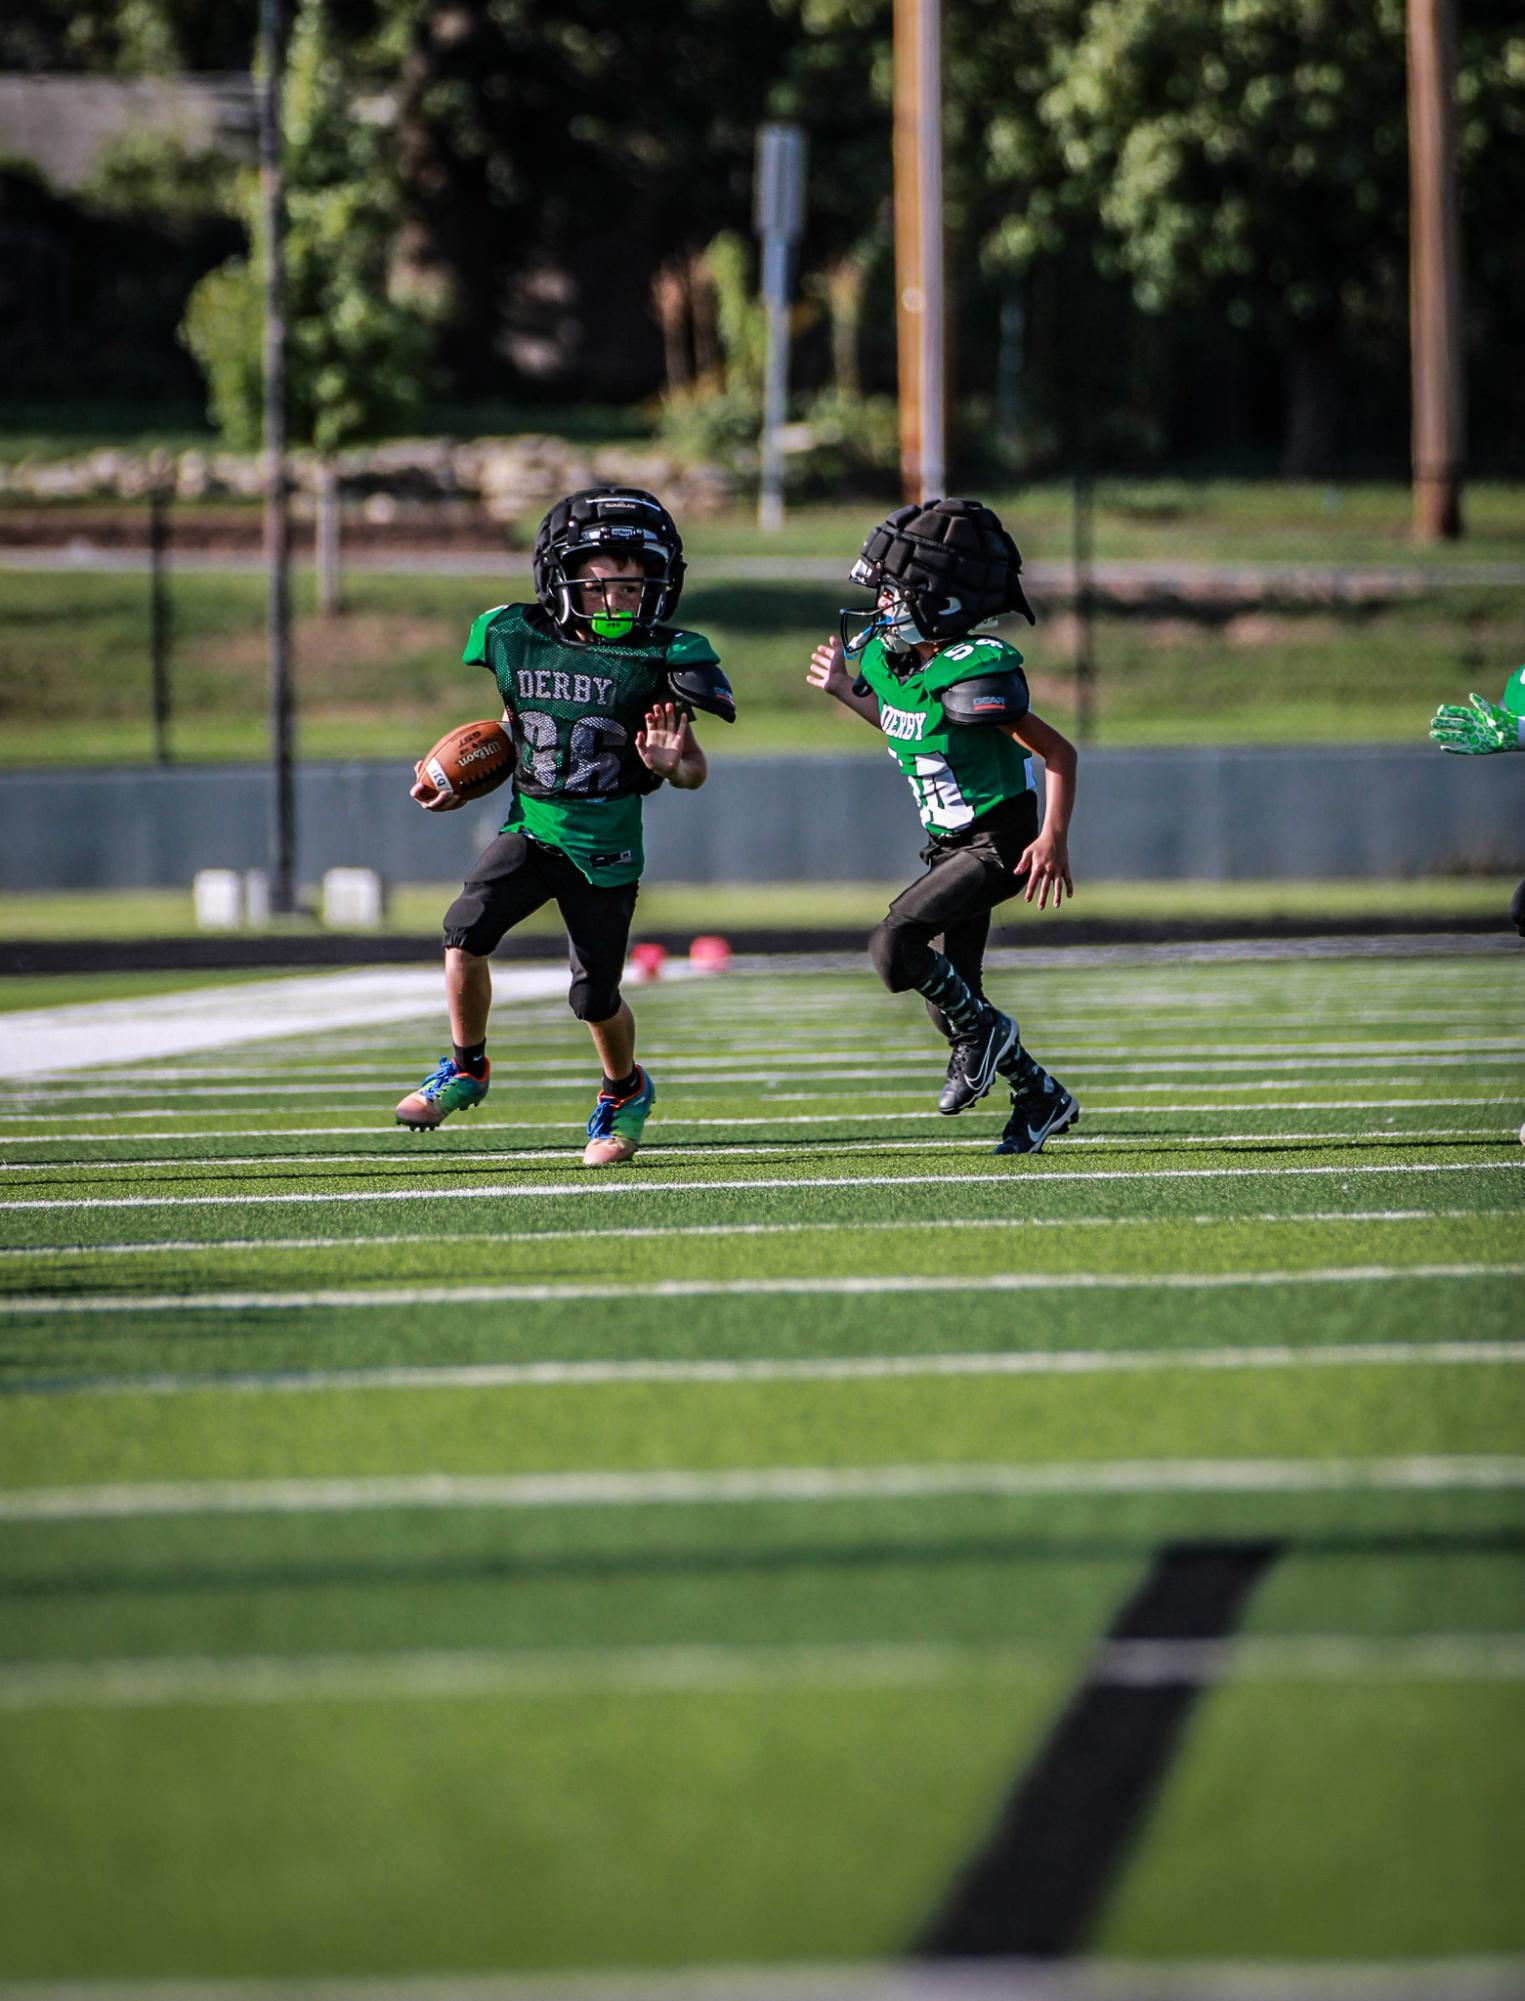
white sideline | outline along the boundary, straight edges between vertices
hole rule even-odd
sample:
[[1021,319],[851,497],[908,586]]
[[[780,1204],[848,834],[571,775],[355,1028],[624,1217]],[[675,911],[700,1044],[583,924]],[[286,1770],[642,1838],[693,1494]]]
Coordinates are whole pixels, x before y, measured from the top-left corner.
[[[907,1294],[1197,1290],[1525,1277],[1525,1262],[1345,1266],[1286,1271],[1148,1274],[999,1272],[982,1274],[773,1277],[727,1280],[699,1278],[620,1283],[619,1300],[759,1296],[863,1296]],[[178,1294],[18,1295],[0,1299],[0,1316],[234,1311],[243,1312],[610,1300],[609,1281],[332,1288],[293,1291],[228,1291]]]
[[[127,999],[0,1014],[0,1076],[68,1074],[257,1040],[445,1014],[441,969],[402,967],[276,979]],[[564,965],[505,966],[494,971],[495,993],[500,1000],[540,999],[565,994],[569,974]],[[685,977],[689,969],[679,965],[674,976]]]
[[982,1496],[1051,1497],[1192,1493],[1501,1490],[1525,1489],[1525,1455],[1416,1455],[1405,1457],[1048,1462],[1030,1465],[974,1462],[829,1468],[803,1466],[619,1473],[581,1472],[514,1475],[454,1475],[171,1482],[23,1488],[0,1492],[0,1522],[31,1522],[263,1513],[290,1514],[420,1509],[493,1510],[885,1501]]
[[[283,1204],[321,1204],[676,1194],[807,1189],[974,1185],[985,1187],[999,1185],[999,1169],[978,1173],[768,1177],[659,1182],[635,1178],[584,1177],[569,1183],[487,1183],[464,1187],[236,1195],[27,1198],[0,1200],[0,1211],[89,1211],[152,1208],[237,1208]],[[1040,1168],[1032,1179],[1042,1183],[1308,1177],[1504,1172],[1525,1171],[1525,1159],[1484,1162],[1413,1162],[1377,1164],[1067,1170]]]
[[[969,1674],[1050,1674],[1071,1664],[1078,1647],[1062,1642],[867,1642],[751,1647],[701,1643],[534,1651],[412,1650],[393,1653],[115,1658],[26,1662],[0,1665],[0,1715],[78,1708],[133,1709],[205,1705],[262,1705],[329,1700],[447,1699],[499,1694],[522,1698],[578,1697],[593,1692],[719,1691],[791,1684],[926,1685]],[[1113,1686],[1142,1687],[1223,1682],[1514,1681],[1525,1679],[1525,1637],[1505,1633],[1441,1632],[1392,1636],[1337,1633],[1236,1638],[1229,1641],[1128,1641],[1104,1643],[1090,1656],[1087,1680]]]
[[591,1361],[366,1367],[342,1369],[88,1377],[8,1384],[0,1395],[157,1396],[234,1392],[296,1393],[337,1391],[576,1387],[628,1382],[717,1383],[912,1379],[947,1377],[1027,1377],[1198,1371],[1256,1371],[1313,1368],[1382,1368],[1412,1366],[1525,1365],[1525,1342],[1451,1341],[1433,1342],[1088,1351],[1076,1350],[746,1359]]

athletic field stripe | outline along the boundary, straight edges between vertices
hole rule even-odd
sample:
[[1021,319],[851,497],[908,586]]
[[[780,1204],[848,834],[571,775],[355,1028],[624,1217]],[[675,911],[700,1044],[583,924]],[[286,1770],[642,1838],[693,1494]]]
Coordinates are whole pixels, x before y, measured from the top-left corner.
[[[1098,1040],[1094,1034],[1067,1032],[1050,1022],[1040,1031],[1046,1052],[1056,1059],[1110,1057],[1131,1062],[1136,1057],[1189,1058],[1192,1063],[1219,1056],[1236,1060],[1330,1055],[1359,1058],[1368,1053],[1397,1054],[1428,1060],[1431,1056],[1525,1053],[1525,1037],[1468,1035],[1415,1039],[1376,1037],[1354,1041],[1298,1043],[1280,1031],[1283,1025],[1279,1017],[1261,1042],[1246,1036],[1232,1043]],[[729,1038],[732,1053],[745,1059],[787,1052],[801,1064],[832,1066],[841,1054],[916,1062],[931,1061],[936,1049],[924,1040],[908,1040],[887,1023],[879,1040],[868,1030],[847,1034],[815,1033],[807,1050],[774,1035],[764,1039]],[[412,1046],[392,1057],[371,1046],[369,1062],[342,1059],[330,1066],[311,1054],[311,1044],[292,1065],[234,1060],[225,1067],[241,1077],[364,1075],[389,1076],[417,1061]],[[93,1073],[99,1079],[206,1082],[206,1065],[176,1068],[150,1058],[138,1063]],[[727,1070],[731,1059],[693,1052],[694,1039],[643,1042],[646,1054],[679,1061],[699,1070]],[[520,1014],[510,1035],[517,1063],[540,1047],[565,1063],[566,1036],[522,1034]],[[702,1024],[705,1036],[726,1025],[723,1015]],[[1251,1022],[1269,1022],[1262,1014]]]
[[[1281,1072],[1306,1077],[1308,1089],[1318,1080],[1314,1072],[1394,1069],[1411,1073],[1445,1067],[1465,1067],[1474,1072],[1516,1071],[1519,1060],[1501,1055],[1439,1055],[1428,1057],[1367,1055],[1358,1062],[1343,1058],[1290,1058],[1237,1062],[1224,1059],[1159,1061],[1130,1057],[1111,1062],[1067,1061],[1062,1065],[1067,1077],[1102,1079],[1121,1085],[1130,1076],[1186,1073],[1197,1079],[1204,1072]],[[822,1081],[874,1081],[895,1073],[932,1079],[941,1072],[933,1050],[925,1058],[866,1063],[845,1067],[828,1060],[793,1059],[768,1069],[744,1069],[718,1064],[714,1070],[652,1068],[659,1085],[769,1084],[818,1078]],[[180,1099],[205,1099],[385,1096],[375,1085],[358,1083],[161,1084],[140,1078],[126,1085],[83,1085],[70,1092],[73,1099],[135,1099],[168,1095]],[[538,1090],[569,1089],[592,1093],[587,1071],[582,1069],[562,1075],[528,1075],[526,1085]],[[16,1088],[9,1098],[13,1107],[32,1099],[46,1102],[47,1090]]]
[[[1075,1648],[1062,1643],[969,1643],[868,1642],[749,1648],[708,1644],[513,1652],[414,1650],[399,1653],[172,1657],[41,1661],[0,1665],[0,1714],[82,1708],[127,1709],[344,1700],[447,1699],[499,1694],[529,1698],[588,1692],[695,1691],[793,1683],[921,1684],[972,1674],[1051,1673],[1072,1659]],[[1403,1636],[1320,1634],[1213,1641],[1114,1641],[1095,1652],[1090,1679],[1125,1688],[1180,1682],[1513,1681],[1525,1680],[1525,1640],[1515,1635],[1457,1631]]]
[[[1133,1111],[1315,1109],[1330,1105],[1351,1109],[1380,1109],[1405,1105],[1440,1108],[1514,1104],[1519,1097],[1495,1091],[1453,1093],[1437,1098],[1287,1101],[1279,1099],[1274,1107],[1267,1099],[1226,1103],[1204,1094],[1228,1091],[1281,1092],[1311,1088],[1304,1079],[1238,1079],[1220,1084],[1198,1083],[1193,1087],[1197,1101],[1191,1104],[1121,1104],[1107,1109],[1087,1100],[1087,1110]],[[50,1105],[41,1110],[0,1112],[0,1123],[39,1122],[96,1124],[156,1119],[207,1120],[244,1115],[246,1108],[185,1108],[162,1103],[150,1108],[121,1107],[83,1112],[60,1112]],[[896,1106],[924,1104],[925,1082],[893,1088],[857,1087],[850,1094],[855,1108],[869,1101],[893,1101]],[[363,1125],[306,1127],[275,1126],[275,1134],[357,1134],[386,1130],[384,1118],[378,1117]],[[1106,1086],[1110,1091],[1144,1097],[1181,1090],[1179,1081],[1129,1082],[1119,1077]],[[1354,1074],[1340,1079],[1347,1089],[1389,1090],[1395,1084],[1426,1084],[1426,1078],[1387,1077],[1366,1079]],[[768,1103],[819,1103],[823,1094],[820,1090],[772,1090]],[[507,1129],[521,1122],[473,1117],[472,1131]],[[272,1131],[270,1127],[248,1129],[250,1137]],[[86,1138],[93,1135],[60,1133],[59,1139]],[[171,1132],[150,1135],[139,1132],[130,1137],[180,1136]],[[269,1115],[273,1120],[284,1115],[273,1109]],[[729,1078],[712,1080],[717,1088]],[[238,1136],[209,1133],[202,1137]],[[13,1136],[1,1135],[9,1144]]]
[[[660,1182],[628,1178],[589,1177],[564,1183],[491,1183],[449,1188],[298,1192],[252,1195],[147,1195],[120,1197],[25,1198],[0,1201],[0,1212],[40,1212],[212,1207],[226,1209],[287,1204],[317,1204],[675,1195],[724,1192],[925,1186],[996,1185],[1007,1170],[994,1168],[978,1173],[730,1178]],[[1525,1159],[1472,1162],[1424,1162],[1064,1170],[1041,1167],[1031,1178],[1045,1185],[1078,1182],[1337,1177],[1522,1171]]]
[[377,1976],[0,1982],[0,2001],[1125,2001],[1364,2001],[1517,2001],[1525,1986],[1525,1957],[1477,1956],[1390,1961],[1140,1960],[1090,1957],[1035,1969],[1032,1962],[921,1962],[915,1966],[843,1961],[821,1964],[695,1966],[618,1971],[439,1973]]
[[[680,1224],[600,1228],[600,1240],[651,1240],[791,1236],[804,1234],[932,1229],[940,1231],[1159,1228],[1162,1224],[1205,1229],[1252,1223],[1280,1226],[1315,1224],[1486,1221],[1518,1217],[1517,1209],[1387,1208],[1377,1209],[1262,1212],[1234,1217],[1204,1213],[1162,1218],[1156,1214],[1047,1216],[854,1218],[725,1224]],[[0,1247],[0,1259],[181,1254],[301,1253],[321,1250],[523,1244],[586,1241],[586,1229],[563,1228],[496,1232],[423,1232],[336,1236],[153,1239],[95,1243],[74,1241]]]
[[[692,1278],[620,1283],[619,1300],[768,1296],[869,1296],[898,1294],[995,1293],[1113,1290],[1207,1290],[1406,1281],[1452,1281],[1525,1277],[1525,1262],[1327,1267],[1303,1271],[1132,1274],[999,1272],[974,1275],[855,1275],[737,1279]],[[608,1281],[391,1287],[139,1295],[126,1294],[13,1296],[0,1299],[0,1316],[228,1311],[270,1311],[609,1300]]]
[[1026,1377],[1156,1373],[1166,1371],[1246,1371],[1423,1366],[1525,1365],[1524,1340],[1383,1343],[1202,1349],[1080,1350],[778,1358],[498,1363],[220,1373],[208,1372],[8,1381],[0,1385],[0,1398],[33,1395],[117,1395],[168,1396],[214,1392],[302,1393],[323,1391],[462,1390],[539,1386],[572,1387],[633,1382],[692,1383]]
[[[1249,1113],[1281,1114],[1290,1111],[1384,1111],[1512,1105],[1525,1100],[1525,1094],[1518,1100],[1510,1096],[1356,1099],[1261,1102],[1170,1102],[1145,1105],[1085,1103],[1086,1118],[1150,1115]],[[0,1147],[50,1144],[131,1144],[166,1141],[183,1143],[260,1138],[287,1140],[298,1137],[392,1137],[392,1130],[376,1121],[363,1125],[305,1127],[277,1126],[201,1132],[168,1129],[96,1133],[47,1132],[24,1135],[0,1134]],[[931,1121],[945,1117],[935,1109],[913,1108],[866,1112],[856,1107],[834,1112],[684,1117],[664,1114],[663,1129],[808,1126],[818,1124]],[[566,1120],[474,1120],[468,1128],[445,1128],[445,1138],[472,1137],[488,1132],[561,1130]]]
[[1170,1460],[869,1466],[852,1468],[776,1467],[624,1473],[579,1472],[524,1475],[426,1475],[345,1479],[281,1479],[208,1482],[193,1481],[18,1489],[0,1493],[0,1522],[32,1522],[235,1514],[341,1513],[406,1509],[489,1510],[887,1501],[975,1496],[1049,1497],[1190,1493],[1500,1490],[1525,1489],[1525,1455],[1427,1456],[1388,1458]]
[[[1516,1141],[1515,1131],[1494,1125],[1483,1127],[1415,1128],[1387,1133],[1280,1131],[1203,1134],[1178,1132],[1112,1135],[1064,1135],[1067,1150],[1141,1151],[1161,1146],[1210,1148],[1240,1144],[1380,1146],[1451,1140],[1503,1145]],[[334,1167],[388,1165],[393,1172],[408,1172],[411,1163],[397,1152],[378,1149],[369,1152],[243,1153],[185,1156],[164,1160],[88,1164],[88,1171],[153,1167],[211,1170],[250,1166],[302,1166],[317,1172]],[[834,1139],[827,1142],[839,1154],[858,1157],[892,1150],[902,1153],[994,1151],[991,1130],[976,1137],[924,1139]],[[564,1146],[515,1149],[461,1148],[444,1157],[463,1163],[549,1165],[567,1162],[571,1150]],[[671,1144],[659,1140],[644,1149],[650,1163],[715,1156],[711,1144]],[[801,1142],[755,1143],[725,1148],[725,1158],[771,1159],[797,1153]],[[22,1175],[85,1163],[2,1161],[0,1175]]]

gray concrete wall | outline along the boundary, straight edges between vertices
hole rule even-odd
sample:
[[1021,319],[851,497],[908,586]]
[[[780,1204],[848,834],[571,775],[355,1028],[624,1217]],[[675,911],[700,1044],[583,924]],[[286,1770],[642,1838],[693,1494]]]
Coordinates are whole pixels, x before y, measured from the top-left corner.
[[192,155],[223,146],[245,159],[253,153],[256,110],[253,79],[247,74],[127,78],[31,73],[0,75],[0,152],[33,163],[54,187],[74,191],[89,182],[106,147],[127,133],[150,132],[175,138]]
[[[1525,755],[1457,759],[1423,747],[1376,748],[1096,750],[1084,753],[1071,852],[1081,879],[1401,877],[1458,870],[1525,871]],[[270,783],[261,767],[232,765],[0,773],[0,889],[184,886],[199,867],[260,867],[267,859]],[[647,807],[649,874],[663,880],[901,880],[915,872],[920,835],[906,786],[887,757],[731,758],[721,745],[707,786],[699,794],[658,793]],[[330,866],[371,865],[392,881],[443,881],[458,877],[507,808],[503,793],[450,816],[427,816],[406,797],[411,770],[402,760],[303,764],[297,772],[298,873],[311,884]]]

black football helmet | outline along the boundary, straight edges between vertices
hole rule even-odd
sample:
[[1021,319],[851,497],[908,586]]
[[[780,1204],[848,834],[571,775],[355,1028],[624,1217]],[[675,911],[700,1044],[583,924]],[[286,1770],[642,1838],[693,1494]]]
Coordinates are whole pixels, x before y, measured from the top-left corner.
[[849,658],[877,635],[889,654],[907,654],[919,643],[938,643],[964,636],[981,623],[1009,612],[1020,612],[1031,624],[1037,621],[1021,587],[1021,554],[993,511],[974,500],[946,498],[902,506],[871,531],[850,574],[851,581],[892,600],[888,607],[844,608],[841,617],[842,644]]
[[[652,494],[640,489],[606,486],[577,491],[556,503],[539,525],[531,560],[537,601],[566,637],[578,622],[589,624],[597,636],[613,639],[647,631],[670,617],[679,600],[686,568],[679,532],[670,514]],[[589,594],[569,573],[581,559],[600,553],[632,558],[645,572],[638,607],[633,611],[613,611],[607,604],[578,602]]]

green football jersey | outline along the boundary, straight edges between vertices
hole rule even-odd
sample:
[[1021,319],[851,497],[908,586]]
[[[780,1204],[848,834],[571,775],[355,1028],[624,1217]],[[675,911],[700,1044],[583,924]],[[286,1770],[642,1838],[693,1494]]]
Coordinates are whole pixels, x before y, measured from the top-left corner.
[[698,634],[659,625],[641,640],[576,643],[565,641],[537,607],[505,604],[484,613],[474,621],[462,658],[492,672],[505,705],[512,711],[517,755],[513,806],[502,831],[520,831],[563,852],[596,887],[613,887],[638,880],[644,864],[640,801],[663,782],[642,763],[634,743],[648,710],[655,702],[675,700],[667,675],[670,668],[715,663],[716,656],[708,641]]
[[879,703],[879,723],[891,753],[910,784],[922,823],[932,832],[954,832],[1003,801],[1033,788],[1034,778],[1030,756],[998,727],[953,723],[946,718],[941,695],[958,682],[1020,668],[1023,655],[1000,638],[982,635],[944,645],[932,658],[901,678],[891,669],[880,640],[874,637],[852,663]]

